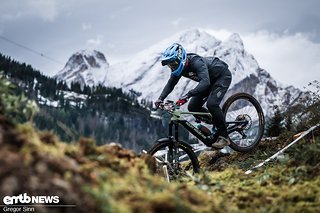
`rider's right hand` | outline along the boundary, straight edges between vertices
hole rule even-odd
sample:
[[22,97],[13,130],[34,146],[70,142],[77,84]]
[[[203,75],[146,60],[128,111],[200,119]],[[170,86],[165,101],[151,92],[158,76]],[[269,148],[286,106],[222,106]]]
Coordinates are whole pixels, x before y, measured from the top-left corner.
[[154,102],[155,106],[155,109],[158,109],[159,108],[162,103],[163,105],[163,100],[159,99]]
[[188,102],[189,98],[189,96],[185,95],[183,96],[178,100],[176,104],[180,107],[181,106]]

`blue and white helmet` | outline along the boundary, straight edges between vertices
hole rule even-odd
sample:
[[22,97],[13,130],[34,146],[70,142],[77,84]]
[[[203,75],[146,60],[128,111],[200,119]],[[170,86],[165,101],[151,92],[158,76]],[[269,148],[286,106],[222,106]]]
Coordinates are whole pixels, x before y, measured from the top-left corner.
[[161,60],[162,66],[168,65],[171,69],[172,71],[172,75],[176,76],[180,76],[185,65],[187,59],[187,55],[185,49],[180,44],[176,43],[174,43],[165,50],[162,54]]

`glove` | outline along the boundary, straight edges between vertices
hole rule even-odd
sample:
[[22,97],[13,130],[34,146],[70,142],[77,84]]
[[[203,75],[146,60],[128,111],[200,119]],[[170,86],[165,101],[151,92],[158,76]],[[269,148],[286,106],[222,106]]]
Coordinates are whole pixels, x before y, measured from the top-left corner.
[[176,104],[179,106],[181,106],[188,102],[189,97],[186,95],[183,96],[178,100]]
[[155,106],[155,109],[158,109],[163,102],[163,100],[159,99],[154,102]]

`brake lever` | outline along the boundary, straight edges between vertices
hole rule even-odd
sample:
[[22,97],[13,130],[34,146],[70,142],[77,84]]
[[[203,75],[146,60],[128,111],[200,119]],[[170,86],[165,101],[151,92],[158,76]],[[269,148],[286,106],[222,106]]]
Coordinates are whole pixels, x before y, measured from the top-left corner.
[[158,108],[162,110],[164,110],[164,108],[165,104],[163,103],[161,103]]

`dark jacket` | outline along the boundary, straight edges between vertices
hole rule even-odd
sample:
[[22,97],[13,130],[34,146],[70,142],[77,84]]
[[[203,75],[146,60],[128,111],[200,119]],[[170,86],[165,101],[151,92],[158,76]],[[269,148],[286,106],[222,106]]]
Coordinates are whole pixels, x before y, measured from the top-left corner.
[[228,65],[217,57],[202,57],[196,54],[191,53],[187,54],[188,61],[188,65],[183,70],[181,76],[176,77],[172,75],[165,86],[159,98],[159,99],[163,100],[170,94],[181,77],[182,76],[186,77],[195,81],[200,82],[195,88],[191,90],[186,94],[190,97],[195,96],[204,92],[217,82],[218,79],[222,77],[231,77],[231,73],[228,69]]

